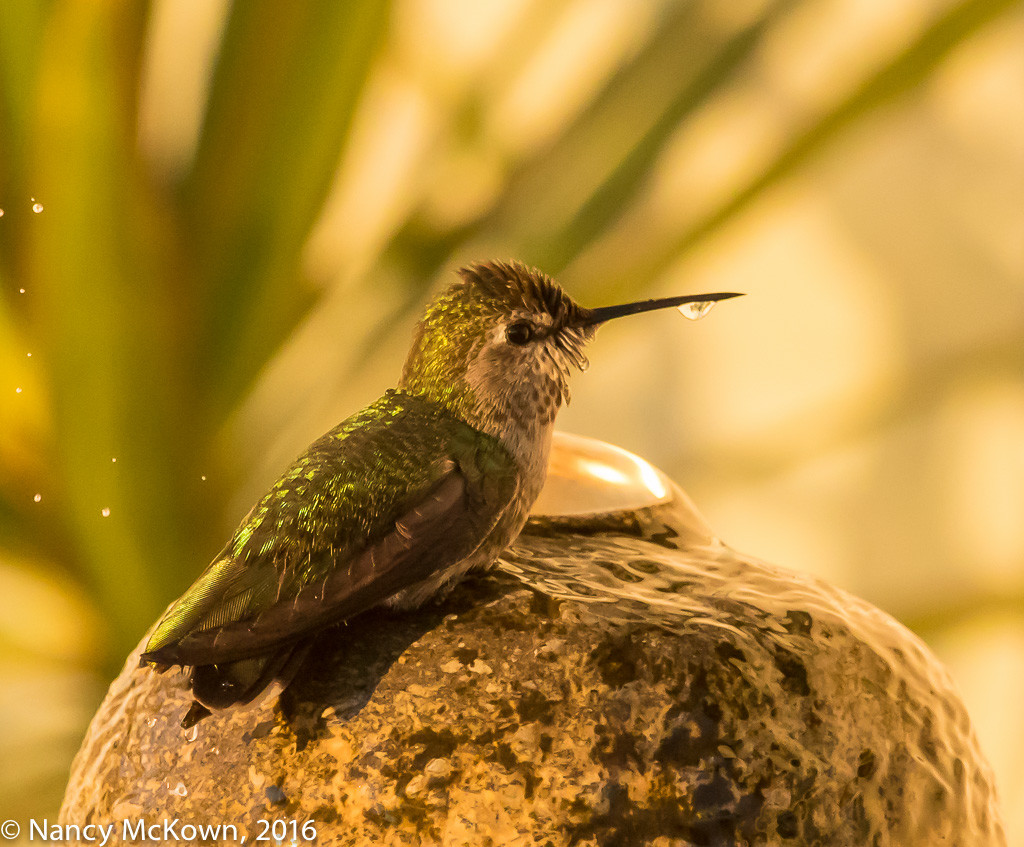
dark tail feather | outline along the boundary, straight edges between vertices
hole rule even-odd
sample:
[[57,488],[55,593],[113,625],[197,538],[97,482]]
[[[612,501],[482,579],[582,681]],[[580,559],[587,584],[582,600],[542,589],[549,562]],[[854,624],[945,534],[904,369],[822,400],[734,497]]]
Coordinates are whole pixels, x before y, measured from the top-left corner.
[[190,687],[195,701],[182,722],[182,727],[188,729],[216,709],[224,709],[249,703],[276,681],[286,687],[294,677],[309,651],[312,642],[308,640],[284,647],[273,653],[229,663],[194,666],[190,676]]
[[211,711],[204,706],[199,702],[194,700],[180,724],[183,729],[188,730],[204,718],[212,714]]

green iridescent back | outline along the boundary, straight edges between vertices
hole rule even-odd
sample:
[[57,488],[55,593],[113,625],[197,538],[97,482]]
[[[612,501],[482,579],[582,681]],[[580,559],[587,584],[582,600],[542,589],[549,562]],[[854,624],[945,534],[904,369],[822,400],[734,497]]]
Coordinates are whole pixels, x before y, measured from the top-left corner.
[[299,457],[249,513],[226,546],[198,580],[169,610],[148,642],[147,652],[155,651],[188,635],[242,620],[273,603],[295,596],[395,529],[396,521],[425,497],[459,455],[474,456],[463,468],[472,486],[497,483],[515,476],[515,466],[499,442],[458,420],[437,403],[400,391],[391,391],[317,440]]

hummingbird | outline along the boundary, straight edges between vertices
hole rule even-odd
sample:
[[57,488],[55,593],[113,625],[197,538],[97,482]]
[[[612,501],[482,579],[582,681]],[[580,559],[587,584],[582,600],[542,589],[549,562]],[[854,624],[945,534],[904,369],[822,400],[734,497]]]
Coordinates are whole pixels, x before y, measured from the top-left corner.
[[569,399],[570,372],[588,367],[584,349],[600,325],[614,318],[667,307],[691,308],[690,317],[700,316],[714,302],[740,295],[729,293],[689,295],[590,309],[577,305],[549,276],[520,262],[474,263],[457,271],[460,278],[430,304],[418,326],[398,385],[312,443],[247,514],[229,541],[190,588],[168,608],[146,644],[140,662],[161,672],[176,664],[188,669],[193,702],[181,725],[187,729],[215,710],[249,703],[274,682],[287,685],[318,632],[373,608],[411,609],[447,593],[468,571],[488,568],[521,531],[544,482],[556,414]]

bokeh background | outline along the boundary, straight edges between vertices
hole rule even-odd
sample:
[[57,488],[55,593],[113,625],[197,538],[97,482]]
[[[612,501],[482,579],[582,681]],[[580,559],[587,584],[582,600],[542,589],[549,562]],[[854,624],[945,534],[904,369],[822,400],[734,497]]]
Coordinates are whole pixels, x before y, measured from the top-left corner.
[[145,629],[211,558],[248,507],[304,445],[395,382],[418,311],[464,260],[517,257],[551,272],[585,305],[709,289],[749,292],[694,325],[671,313],[609,325],[599,336],[560,427],[616,443],[648,458],[684,486],[725,540],[747,553],[827,578],[888,610],[924,637],[956,677],[1001,785],[1011,843],[1024,844],[1024,107],[1024,6],[1008,0],[487,0],[251,0],[3,0],[0,9],[0,819],[53,816],[82,733],[106,686]]

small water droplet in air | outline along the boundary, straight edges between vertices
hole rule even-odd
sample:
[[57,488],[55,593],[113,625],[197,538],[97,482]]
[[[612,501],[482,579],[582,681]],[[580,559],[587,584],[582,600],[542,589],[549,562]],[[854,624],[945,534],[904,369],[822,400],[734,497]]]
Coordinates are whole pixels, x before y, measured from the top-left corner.
[[201,478],[202,481],[206,481],[207,478],[206,475],[202,475]]
[[714,306],[716,301],[694,301],[680,305],[677,310],[685,317],[690,320],[698,320],[705,316]]
[[41,502],[42,497],[40,493],[36,493],[33,498],[34,502],[37,502],[35,503]]
[[4,214],[4,211],[1,207],[0,209],[0,216],[1,218]]
[[116,463],[117,461],[116,457],[112,457],[111,461],[113,462],[111,463]]
[[26,289],[24,288],[20,288],[19,291],[20,294],[24,294],[26,291]]
[[32,211],[37,214],[42,212],[45,209],[41,203],[35,201],[35,198],[30,198],[33,202]]
[[20,387],[16,387],[15,391],[18,394],[22,393],[23,389]]
[[101,515],[104,517],[109,517],[110,513],[110,508],[108,507],[104,507],[101,511]]
[[30,351],[28,354],[27,352],[27,357],[32,357],[32,353]]

